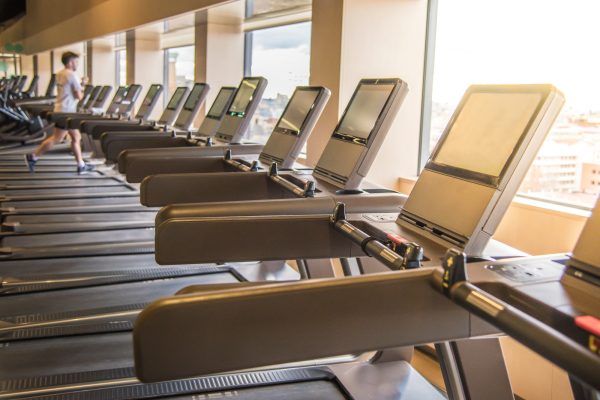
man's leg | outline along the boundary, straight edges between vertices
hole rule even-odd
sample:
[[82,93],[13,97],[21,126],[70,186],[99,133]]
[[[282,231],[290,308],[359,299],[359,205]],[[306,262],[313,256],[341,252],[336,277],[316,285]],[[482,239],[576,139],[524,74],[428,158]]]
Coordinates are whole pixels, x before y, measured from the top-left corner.
[[84,164],[82,157],[81,150],[81,132],[77,129],[70,129],[68,132],[71,139],[71,148],[73,152],[78,165],[79,166],[83,166]]
[[92,164],[88,164],[83,161],[81,151],[81,132],[77,129],[69,129],[69,135],[71,138],[71,147],[76,159],[77,163],[77,172],[80,174],[89,172],[94,170],[94,166]]
[[55,126],[53,134],[47,138],[34,150],[32,154],[36,159],[52,148],[56,144],[60,143],[66,137],[67,131],[63,129],[57,128]]
[[30,172],[34,172],[36,163],[39,157],[54,146],[56,144],[61,142],[65,138],[67,131],[63,129],[55,127],[52,135],[47,138],[30,154],[25,154],[25,160],[30,171]]

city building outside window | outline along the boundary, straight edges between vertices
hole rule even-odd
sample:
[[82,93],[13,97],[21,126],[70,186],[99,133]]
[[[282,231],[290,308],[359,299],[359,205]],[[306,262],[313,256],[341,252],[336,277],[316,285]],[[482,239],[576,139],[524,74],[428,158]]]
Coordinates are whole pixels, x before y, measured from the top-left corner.
[[262,76],[268,79],[268,85],[258,109],[251,123],[249,139],[263,144],[268,138],[296,86],[307,85],[309,81],[311,22],[305,22],[293,24],[256,30],[246,33],[246,75],[257,76]]
[[421,144],[432,150],[462,95],[470,84],[535,83],[552,83],[564,93],[566,101],[562,111],[519,190],[521,195],[587,208],[593,205],[600,191],[600,126],[600,55],[595,46],[595,38],[600,37],[600,25],[596,22],[600,11],[600,2],[593,0],[550,1],[540,0],[496,0],[483,2],[478,0],[438,1],[437,20],[429,21],[436,24],[433,82],[429,141]]

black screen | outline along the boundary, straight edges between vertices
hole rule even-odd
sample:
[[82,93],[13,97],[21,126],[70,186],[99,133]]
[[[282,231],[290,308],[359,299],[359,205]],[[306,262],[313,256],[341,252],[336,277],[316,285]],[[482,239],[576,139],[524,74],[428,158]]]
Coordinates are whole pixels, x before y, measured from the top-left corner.
[[277,125],[277,128],[281,128],[291,132],[299,133],[302,126],[312,107],[319,92],[316,90],[297,90],[292,97]]
[[181,88],[177,88],[170,100],[167,106],[167,109],[172,110],[178,109],[177,108],[180,103],[181,99],[185,93],[186,92],[186,88],[180,87]]
[[225,109],[227,105],[231,95],[236,89],[221,89],[213,103],[207,115],[208,116],[214,118],[220,119],[226,110]]
[[184,105],[184,109],[189,111],[193,111],[196,107],[204,90],[204,85],[195,85],[193,88]]
[[240,115],[244,115],[248,106],[252,99],[259,82],[257,79],[244,79],[241,84],[231,105],[229,111],[230,113]]
[[361,84],[355,93],[351,101],[335,132],[346,136],[367,140],[373,129],[388,99],[394,88],[394,84]]
[[160,86],[156,85],[152,85],[149,90],[149,91],[144,100],[142,106],[147,106],[151,105],[151,104],[159,90],[160,90]]

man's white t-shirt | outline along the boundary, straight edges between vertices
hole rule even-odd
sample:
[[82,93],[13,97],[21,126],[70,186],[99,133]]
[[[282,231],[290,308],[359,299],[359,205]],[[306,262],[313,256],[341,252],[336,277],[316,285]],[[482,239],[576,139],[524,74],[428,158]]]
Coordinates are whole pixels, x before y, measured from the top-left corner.
[[75,96],[75,93],[82,90],[79,80],[75,72],[66,68],[58,72],[56,76],[57,94],[54,106],[54,112],[76,112],[78,100]]

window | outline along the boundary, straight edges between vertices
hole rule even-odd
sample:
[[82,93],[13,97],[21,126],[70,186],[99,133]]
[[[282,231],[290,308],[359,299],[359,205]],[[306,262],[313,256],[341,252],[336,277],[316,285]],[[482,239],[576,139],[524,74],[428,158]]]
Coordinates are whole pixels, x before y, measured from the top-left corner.
[[127,78],[126,55],[126,50],[122,49],[115,52],[116,75],[116,86],[126,85]]
[[309,81],[311,22],[304,22],[295,24],[262,29],[246,33],[246,56],[245,65],[246,75],[255,76],[262,76],[268,79],[268,85],[250,127],[249,139],[261,143],[265,143],[293,92],[296,86],[307,85]]
[[600,3],[596,0],[559,0],[551,2],[543,0],[457,0],[453,1],[437,1],[437,16],[430,22],[436,25],[433,73],[430,124],[430,132],[423,132],[423,146],[433,149],[461,96],[471,83],[552,83],[565,94],[566,104],[519,190],[523,195],[591,208],[600,192],[598,185],[589,185],[592,170],[600,167],[600,54],[595,49],[595,38],[600,37],[600,24],[596,23],[600,11]]
[[249,17],[282,11],[283,10],[289,10],[293,8],[297,8],[311,6],[312,0],[279,0],[275,1],[271,0],[246,0],[246,16]]
[[126,85],[127,77],[126,54],[126,32],[115,34],[114,38],[115,60],[115,82],[117,87],[119,86]]
[[183,86],[192,87],[194,82],[194,45],[189,46],[165,49],[165,59],[164,74],[165,72],[164,85],[167,88],[168,96],[164,96],[166,102],[175,91],[176,87]]

